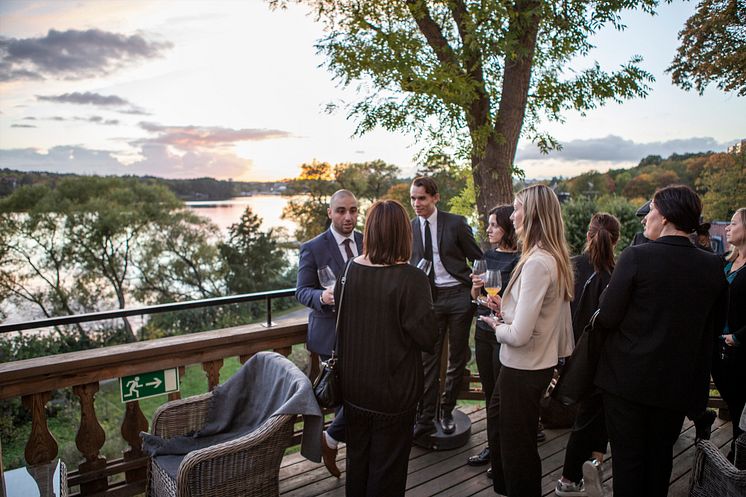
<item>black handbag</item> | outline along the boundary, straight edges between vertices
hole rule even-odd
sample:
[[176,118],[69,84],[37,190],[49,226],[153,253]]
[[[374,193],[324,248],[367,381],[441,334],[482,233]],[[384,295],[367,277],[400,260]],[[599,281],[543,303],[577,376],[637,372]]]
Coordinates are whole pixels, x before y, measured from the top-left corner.
[[594,380],[599,359],[605,336],[596,326],[595,322],[599,311],[597,309],[585,327],[571,355],[567,360],[551,393],[552,397],[564,405],[568,406],[579,402],[592,392],[594,385]]
[[350,265],[351,259],[347,263],[344,274],[340,282],[342,286],[339,304],[337,307],[337,316],[335,330],[336,335],[335,348],[332,352],[331,356],[328,360],[321,363],[321,370],[313,384],[313,388],[314,394],[320,407],[328,409],[336,408],[342,404],[342,394],[338,374],[336,350],[338,346],[339,330],[339,322],[341,311],[347,274]]

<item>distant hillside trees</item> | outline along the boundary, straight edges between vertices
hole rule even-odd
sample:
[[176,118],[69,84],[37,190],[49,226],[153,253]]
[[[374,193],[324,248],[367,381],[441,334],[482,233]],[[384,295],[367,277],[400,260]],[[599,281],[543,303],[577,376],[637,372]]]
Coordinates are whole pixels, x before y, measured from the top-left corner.
[[737,208],[746,206],[746,148],[742,142],[740,149],[731,153],[720,153],[709,156],[703,166],[696,185],[703,194],[703,200],[704,214],[707,219],[729,220]]

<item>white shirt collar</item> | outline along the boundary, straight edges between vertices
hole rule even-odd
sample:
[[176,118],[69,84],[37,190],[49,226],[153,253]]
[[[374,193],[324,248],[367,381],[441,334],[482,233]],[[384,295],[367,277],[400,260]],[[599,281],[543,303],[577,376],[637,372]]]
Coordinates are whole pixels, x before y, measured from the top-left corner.
[[428,221],[431,226],[435,224],[436,224],[437,220],[438,209],[436,207],[429,217],[425,218],[421,216],[417,216],[420,218],[420,222],[424,227],[424,221]]
[[332,226],[331,224],[330,229],[337,243],[337,245],[343,245],[341,244],[345,241],[344,240],[348,239],[352,240],[353,244],[355,244],[354,234],[354,230],[350,234],[349,236],[345,236],[339,233],[334,229],[333,224]]

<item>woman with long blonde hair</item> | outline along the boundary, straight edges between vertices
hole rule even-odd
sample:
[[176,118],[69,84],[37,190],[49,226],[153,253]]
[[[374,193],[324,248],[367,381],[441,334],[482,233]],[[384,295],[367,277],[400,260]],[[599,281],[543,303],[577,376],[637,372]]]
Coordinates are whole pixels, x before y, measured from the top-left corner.
[[539,421],[540,401],[559,359],[570,355],[574,345],[570,308],[574,288],[573,271],[565,238],[564,227],[559,201],[553,191],[545,185],[534,185],[520,191],[515,198],[512,218],[522,249],[522,254],[502,297],[489,297],[494,309],[500,310],[500,319],[485,317],[480,318],[495,329],[496,339],[501,343],[500,360],[502,366],[490,404],[488,423],[497,423],[498,430],[491,430],[490,441],[494,491],[509,496],[540,496],[542,471],[536,444],[536,427]]
[[[733,215],[730,223],[726,228],[726,239],[732,248],[727,257],[724,272],[729,285],[729,301],[727,318],[725,326],[720,332],[717,353],[714,358],[712,369],[712,376],[719,391],[734,419],[736,421],[746,404],[746,313],[744,303],[746,299],[746,270],[742,269],[746,266],[746,208],[740,207]],[[734,456],[736,440],[743,431],[735,421],[732,423],[733,437],[727,457],[732,461]]]

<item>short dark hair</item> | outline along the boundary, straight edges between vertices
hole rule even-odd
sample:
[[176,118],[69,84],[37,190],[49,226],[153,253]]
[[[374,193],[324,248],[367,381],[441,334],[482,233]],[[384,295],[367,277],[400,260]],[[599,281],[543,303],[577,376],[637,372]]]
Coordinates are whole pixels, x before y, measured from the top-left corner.
[[495,215],[497,225],[503,230],[504,234],[500,244],[501,246],[510,250],[517,250],[517,238],[514,226],[510,217],[514,210],[513,204],[503,204],[495,207],[488,212],[488,219],[490,215]]
[[367,212],[364,230],[363,252],[373,264],[379,264],[390,265],[407,261],[411,258],[412,248],[412,228],[406,211],[402,204],[395,200],[381,200],[374,203]]
[[434,196],[438,193],[438,188],[437,183],[430,177],[420,176],[413,179],[412,186],[420,187],[424,187],[427,194]]
[[702,210],[702,203],[698,195],[689,187],[685,185],[672,185],[657,190],[654,195],[653,201],[657,210],[671,223],[679,230],[687,233],[691,233],[697,230]]

